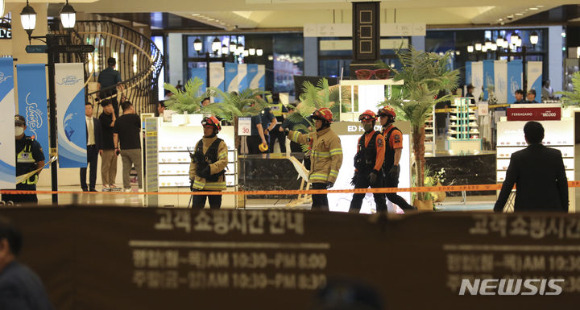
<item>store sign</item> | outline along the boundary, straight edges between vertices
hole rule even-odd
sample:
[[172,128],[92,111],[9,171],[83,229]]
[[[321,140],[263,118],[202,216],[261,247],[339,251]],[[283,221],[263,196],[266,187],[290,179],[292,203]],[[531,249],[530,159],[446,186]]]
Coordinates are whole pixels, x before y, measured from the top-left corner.
[[0,39],[12,39],[12,35],[11,28],[3,29],[5,28],[0,28]]
[[507,108],[507,117],[508,121],[526,121],[557,120],[561,120],[561,108],[557,107],[540,107],[536,108]]
[[238,120],[238,135],[243,136],[250,136],[251,134],[251,118],[249,117],[240,117]]

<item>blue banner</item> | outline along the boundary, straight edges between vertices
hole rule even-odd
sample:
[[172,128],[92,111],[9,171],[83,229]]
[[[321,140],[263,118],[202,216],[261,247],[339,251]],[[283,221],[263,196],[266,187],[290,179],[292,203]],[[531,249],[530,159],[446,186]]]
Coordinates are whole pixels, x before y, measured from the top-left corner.
[[84,71],[82,63],[71,63],[69,64],[55,64],[55,71],[56,93],[56,101],[59,113],[57,114],[58,118],[57,126],[58,132],[58,142],[59,168],[83,168],[87,166],[86,143],[85,98],[84,83]]
[[489,95],[489,91],[490,87],[493,91],[495,78],[494,75],[494,60],[484,60],[483,63],[483,92],[484,94],[483,99],[484,101],[488,100]]
[[41,145],[46,160],[50,160],[49,151],[49,129],[48,114],[47,93],[46,68],[46,64],[24,64],[17,65],[18,99],[19,114],[26,118],[26,129],[25,134],[34,137]]
[[196,77],[202,80],[203,81],[203,85],[199,88],[198,93],[196,96],[199,96],[205,92],[208,84],[207,81],[207,68],[190,68],[189,74],[192,79]]
[[465,65],[465,84],[468,85],[472,83],[472,63],[471,61],[467,61]]
[[234,63],[225,63],[225,92],[239,91],[238,70],[238,64]]
[[256,89],[259,88],[257,80],[254,80],[257,75],[258,71],[258,65],[256,64],[247,64],[247,73],[246,77],[248,81],[248,87],[252,89]]
[[14,86],[14,74],[13,59],[10,57],[0,58],[0,112],[0,123],[4,124],[3,128],[0,132],[0,189],[14,189],[16,185],[15,154],[15,138],[14,121],[15,109]]
[[258,65],[258,72],[256,77],[258,80],[258,88],[261,90],[265,90],[265,71],[266,73],[265,65]]
[[508,77],[507,79],[508,83],[507,96],[507,102],[511,104],[516,101],[515,96],[515,91],[523,88],[523,69],[521,60],[514,60],[507,63],[507,73]]
[[239,84],[238,89],[239,87],[239,92],[241,92],[248,88],[249,88],[249,81],[247,75],[247,71],[248,69],[247,64],[239,64],[238,67],[238,78]]

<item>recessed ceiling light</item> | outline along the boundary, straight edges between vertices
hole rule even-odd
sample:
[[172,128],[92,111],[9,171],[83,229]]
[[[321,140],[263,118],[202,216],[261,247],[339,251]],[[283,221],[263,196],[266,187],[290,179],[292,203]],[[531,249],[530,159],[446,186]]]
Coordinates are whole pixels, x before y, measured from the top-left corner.
[[514,18],[514,15],[508,15],[507,17],[508,19],[513,18]]
[[538,5],[535,7],[539,8],[543,8],[545,6],[543,5]]
[[194,16],[198,16],[201,14],[197,13],[193,13],[190,15]]
[[539,9],[537,7],[532,7],[528,9],[534,11],[537,10]]
[[522,16],[525,14],[523,13],[517,13],[514,15],[518,16]]

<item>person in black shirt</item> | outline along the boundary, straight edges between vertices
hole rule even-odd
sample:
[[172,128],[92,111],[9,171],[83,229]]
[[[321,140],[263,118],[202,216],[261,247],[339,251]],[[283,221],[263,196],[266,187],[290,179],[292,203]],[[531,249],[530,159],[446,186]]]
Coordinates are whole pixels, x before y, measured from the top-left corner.
[[265,107],[260,113],[262,126],[264,133],[265,139],[268,145],[268,150],[267,150],[263,152],[261,150],[261,153],[266,153],[271,152],[270,144],[271,140],[270,130],[271,132],[277,124],[277,120],[272,111],[269,107]]
[[123,111],[123,115],[119,117],[115,124],[113,137],[116,150],[120,150],[123,164],[123,184],[124,190],[128,192],[131,191],[130,178],[130,173],[132,165],[134,165],[137,172],[138,183],[140,190],[142,187],[142,171],[141,148],[140,140],[141,122],[140,117],[136,114],[133,105],[128,101],[126,101],[121,104]]
[[[112,57],[107,59],[108,67],[101,72],[98,77],[99,88],[100,92],[99,94],[101,99],[104,99],[110,96],[117,94],[117,87],[122,81],[120,73],[114,69],[116,65],[116,59]],[[119,110],[117,97],[116,96],[111,99],[113,105],[115,116],[119,116]]]
[[50,310],[54,309],[50,301],[40,278],[29,268],[19,262],[17,258],[22,248],[22,233],[6,218],[0,216],[0,309],[4,309]]
[[527,94],[526,99],[526,103],[539,103],[536,100],[536,91],[534,89],[530,89]]
[[117,173],[117,159],[118,153],[116,149],[113,137],[116,120],[114,109],[110,100],[105,100],[100,103],[104,110],[99,117],[102,130],[102,151],[101,155],[102,159],[101,174],[103,186],[103,191],[108,191],[116,189],[115,181]]
[[[42,148],[39,142],[30,137],[25,135],[26,121],[24,117],[20,115],[15,115],[15,134],[16,176],[20,176],[39,169],[43,168],[45,159]],[[36,194],[2,194],[2,200],[7,202],[11,201],[15,204],[24,203],[37,203],[38,201]],[[26,179],[16,185],[16,190],[24,190],[35,191],[41,169],[37,173]]]
[[513,102],[516,104],[525,103],[527,102],[524,99],[525,92],[521,89],[519,89],[515,91],[515,100],[517,101]]
[[[91,103],[87,102],[85,104],[86,132],[87,160],[88,168],[82,168],[80,170],[80,181],[82,190],[86,192],[87,191],[96,192],[97,167],[98,161],[98,155],[102,153],[102,129],[99,120],[93,117],[93,107]],[[87,187],[86,176],[87,169],[90,168],[89,187]]]

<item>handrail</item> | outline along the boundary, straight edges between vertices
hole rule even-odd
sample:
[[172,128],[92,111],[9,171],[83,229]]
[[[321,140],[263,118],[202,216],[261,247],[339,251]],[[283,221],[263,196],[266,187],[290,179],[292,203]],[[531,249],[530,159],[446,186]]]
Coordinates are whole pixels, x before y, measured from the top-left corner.
[[105,87],[100,90],[87,90],[87,100],[97,103],[104,99],[115,99],[119,97],[116,101],[127,100],[132,102],[137,113],[154,112],[158,96],[157,87],[159,74],[164,64],[163,56],[155,44],[149,38],[138,32],[123,25],[110,21],[96,20],[98,21],[77,21],[75,25],[75,36],[70,38],[72,44],[90,44],[95,46],[95,51],[87,56],[79,55],[63,55],[69,58],[76,57],[85,63],[85,67],[87,86],[91,80],[96,82],[97,73],[106,68],[107,59],[114,56],[117,60],[117,70],[121,73],[122,81],[117,93],[104,98],[99,98],[101,94],[108,90],[112,90],[118,86]]

